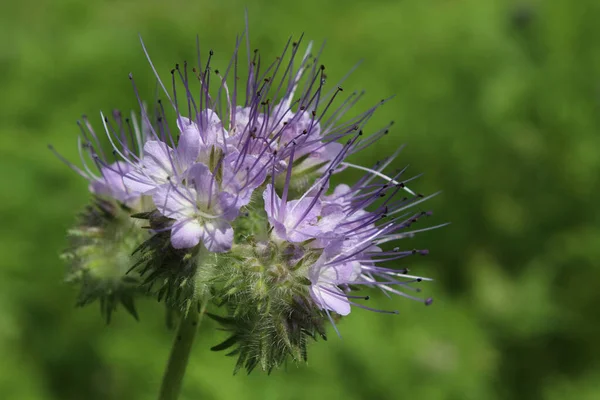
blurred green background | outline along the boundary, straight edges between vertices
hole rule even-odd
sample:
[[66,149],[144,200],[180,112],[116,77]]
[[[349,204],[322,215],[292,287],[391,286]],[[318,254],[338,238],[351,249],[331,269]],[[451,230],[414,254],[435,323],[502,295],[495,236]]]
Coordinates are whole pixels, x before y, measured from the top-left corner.
[[53,157],[46,147],[49,142],[70,159],[76,160],[76,119],[85,112],[101,131],[99,110],[136,108],[127,74],[131,72],[150,101],[154,82],[136,36],[141,33],[159,70],[166,74],[175,62],[193,58],[197,32],[205,47],[216,49],[215,66],[223,68],[233,48],[235,34],[244,30],[244,6],[248,9],[252,42],[269,60],[276,56],[290,34],[328,41],[323,61],[333,82],[360,59],[365,61],[344,87],[368,90],[362,108],[395,93],[397,98],[380,110],[370,125],[373,130],[394,118],[393,132],[358,158],[365,166],[408,143],[396,166],[410,164],[412,173],[425,173],[413,186],[422,192],[444,191],[426,206],[436,212],[429,223],[453,222],[448,227],[426,233],[401,245],[429,247],[432,255],[405,263],[415,272],[436,279],[423,292],[436,298],[433,306],[380,296],[371,305],[401,311],[397,317],[356,310],[339,324],[343,337],[311,344],[308,366],[292,366],[272,374],[232,375],[234,360],[208,349],[225,337],[210,321],[203,325],[194,349],[181,398],[186,399],[509,399],[600,399],[600,156],[600,4],[597,0],[511,1],[490,0],[302,1],[138,1],[22,0],[0,4],[0,275],[0,397],[4,399],[155,399],[173,335],[165,327],[161,306],[150,299],[139,303],[140,323],[120,311],[106,327],[96,307],[74,309],[77,289],[63,284],[64,265],[57,256],[65,244],[65,232],[88,199],[86,183]]

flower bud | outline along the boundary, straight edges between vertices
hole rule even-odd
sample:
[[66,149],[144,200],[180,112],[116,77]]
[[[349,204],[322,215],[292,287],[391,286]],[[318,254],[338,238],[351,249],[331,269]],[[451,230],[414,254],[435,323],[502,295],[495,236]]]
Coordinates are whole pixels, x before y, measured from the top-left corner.
[[99,300],[101,312],[107,322],[110,322],[112,312],[121,304],[133,317],[138,318],[133,299],[139,292],[139,278],[136,273],[126,274],[133,264],[132,253],[149,236],[138,222],[129,217],[129,208],[117,202],[96,197],[93,204],[89,205],[80,215],[78,224],[68,232],[69,247],[63,252],[62,257],[68,264],[67,281],[81,286],[77,306],[83,306]]

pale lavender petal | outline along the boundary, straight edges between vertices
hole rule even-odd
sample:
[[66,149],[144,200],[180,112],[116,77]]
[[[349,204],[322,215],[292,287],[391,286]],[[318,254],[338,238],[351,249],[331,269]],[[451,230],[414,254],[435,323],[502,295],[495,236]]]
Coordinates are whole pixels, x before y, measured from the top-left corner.
[[203,244],[209,251],[218,253],[222,252],[226,252],[230,250],[233,242],[233,236],[234,230],[228,222],[222,219],[213,219],[205,221],[202,227],[202,232],[201,236]]
[[122,161],[118,161],[108,166],[100,168],[102,177],[90,183],[90,191],[97,195],[111,197],[121,202],[125,203],[137,197],[135,194],[130,193],[123,183],[123,176],[130,171],[131,167],[130,165]]
[[337,157],[343,149],[344,146],[340,143],[336,142],[330,142],[319,148],[316,153],[311,153],[311,157],[309,159],[313,158],[315,164],[325,161],[330,161]]
[[316,200],[312,197],[306,197],[300,200],[294,200],[287,203],[286,225],[291,226],[295,225],[299,222],[314,222],[320,214],[321,206],[320,201]]
[[296,114],[289,112],[285,114],[276,115],[273,121],[280,124],[287,123],[283,128],[279,142],[283,146],[294,140],[295,140],[297,144],[301,144],[309,140],[312,141],[320,138],[320,126],[310,112],[302,111]]
[[322,268],[319,279],[327,283],[334,284],[349,284],[356,280],[361,272],[361,264],[356,261],[350,261],[342,264],[338,264],[334,266],[329,266]]
[[[349,314],[351,310],[351,307],[347,299],[339,288],[334,285],[324,284],[311,286],[311,296],[313,299],[321,308],[336,312],[338,314],[344,316]],[[338,294],[336,296],[332,293]]]
[[221,121],[219,117],[215,111],[211,109],[206,109],[202,111],[201,115],[202,121],[204,124],[208,124],[210,126],[218,127],[222,125]]
[[147,175],[156,175],[165,178],[173,174],[173,156],[174,158],[173,150],[163,142],[155,141],[149,141],[144,144],[144,155],[142,162],[147,171]]
[[282,239],[294,242],[300,242],[308,240],[317,236],[320,231],[317,222],[321,207],[319,201],[311,197],[308,197],[301,200],[294,200],[286,203],[284,212],[279,212],[279,208],[282,201],[274,190],[271,184],[268,184],[266,189],[263,194],[265,208],[270,224],[275,228],[275,233]]
[[186,117],[180,115],[177,119],[177,126],[180,132],[182,132],[187,129],[193,125],[195,126],[196,125],[193,121]]
[[154,179],[152,179],[146,175],[139,171],[131,171],[123,177],[123,182],[126,187],[131,193],[144,194],[149,194],[156,190],[159,186]]
[[345,230],[343,229],[339,229],[341,223],[345,222],[347,219],[347,215],[341,211],[341,207],[337,205],[330,205],[323,208],[324,214],[318,222],[318,231],[316,234],[319,244],[322,248],[328,245],[333,241],[336,241],[344,238]]
[[202,123],[200,124],[201,134],[204,144],[212,146],[224,147],[224,142],[228,136],[228,132],[224,128],[222,123],[217,114],[211,109],[202,110],[201,117]]
[[171,184],[166,184],[157,188],[152,197],[157,210],[166,217],[180,220],[188,218],[194,215],[195,207],[195,200],[196,194],[193,188],[187,188],[182,186],[178,187]]
[[263,183],[266,178],[267,173],[263,163],[254,156],[250,155],[242,156],[237,152],[228,154],[223,161],[224,170],[223,171],[223,190],[235,195],[236,199],[236,204],[238,208],[246,205],[250,202],[253,191]]
[[226,192],[222,192],[217,195],[218,200],[213,208],[215,212],[219,214],[222,218],[228,221],[234,220],[237,216],[239,212],[239,208],[235,196]]
[[275,191],[272,185],[269,183],[263,193],[264,207],[269,220],[273,226],[273,221],[277,221],[278,210],[281,204],[281,200]]
[[182,130],[177,147],[178,162],[183,172],[194,163],[200,154],[201,144],[201,140],[199,131],[196,125],[192,123],[194,125],[188,125]]
[[218,183],[214,178],[210,170],[205,164],[197,163],[192,166],[188,171],[187,176],[188,180],[192,182],[196,190],[198,204],[206,206],[210,203],[215,203],[217,200],[217,190]]
[[[287,230],[285,226],[285,225],[278,221],[274,220],[270,221],[270,223],[276,236],[284,240],[289,239]],[[307,237],[298,237],[296,238],[300,240],[297,240],[294,242],[300,242],[310,239]],[[295,236],[299,236],[301,235],[297,235]]]
[[287,229],[287,240],[291,242],[296,243],[303,242],[317,237],[321,232],[319,227],[315,225],[306,224],[298,227],[294,229]]
[[334,189],[333,196],[331,197],[338,198],[349,193],[351,189],[349,185],[345,184],[338,184]]
[[195,218],[194,220],[174,224],[171,233],[171,243],[174,248],[179,249],[190,248],[195,246],[199,243],[201,235],[203,234],[203,229]]

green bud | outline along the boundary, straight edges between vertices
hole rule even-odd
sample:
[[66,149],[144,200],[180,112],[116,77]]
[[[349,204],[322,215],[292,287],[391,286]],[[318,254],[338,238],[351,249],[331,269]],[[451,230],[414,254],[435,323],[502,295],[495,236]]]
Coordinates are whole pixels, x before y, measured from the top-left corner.
[[139,275],[127,273],[132,264],[131,254],[149,236],[139,222],[130,218],[130,210],[125,206],[114,201],[95,198],[94,203],[90,205],[80,214],[78,224],[68,232],[68,247],[61,256],[68,264],[67,281],[80,285],[80,292],[77,302],[77,306],[84,306],[99,300],[101,312],[107,322],[110,322],[112,312],[121,304],[136,320],[138,316],[134,306],[134,298],[139,292]]

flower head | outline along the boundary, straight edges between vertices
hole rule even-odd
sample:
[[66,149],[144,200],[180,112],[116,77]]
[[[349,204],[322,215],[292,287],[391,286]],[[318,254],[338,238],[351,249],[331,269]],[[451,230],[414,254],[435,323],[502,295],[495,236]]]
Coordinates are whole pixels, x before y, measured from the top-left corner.
[[[115,160],[108,160],[90,124],[84,118],[79,146],[83,169],[66,162],[89,181],[90,191],[129,212],[129,218],[147,220],[147,225],[133,224],[150,237],[133,251],[131,270],[145,278],[142,284],[150,292],[186,314],[199,302],[225,306],[227,317],[215,316],[233,335],[214,350],[237,346],[238,367],[271,369],[283,363],[288,356],[305,360],[307,337],[325,336],[323,321],[335,322],[356,308],[383,311],[367,306],[361,288],[376,288],[386,293],[432,303],[411,294],[421,290],[413,285],[425,280],[393,266],[400,260],[414,254],[427,254],[427,250],[391,248],[389,244],[431,228],[416,230],[411,227],[429,213],[415,208],[429,198],[409,190],[405,170],[388,172],[399,152],[370,168],[348,161],[356,154],[387,134],[392,123],[369,135],[363,134],[367,122],[383,101],[349,119],[345,116],[363,94],[354,92],[343,97],[341,83],[328,89],[325,69],[312,54],[312,43],[300,54],[300,43],[287,44],[282,55],[265,68],[258,52],[248,52],[248,79],[242,82],[238,75],[240,40],[224,75],[212,66],[212,50],[203,64],[200,50],[197,66],[177,65],[171,72],[170,90],[152,65],[165,99],[157,102],[154,113],[148,112],[130,75],[141,110],[141,125],[133,113],[131,122],[115,112],[112,121],[102,116],[103,123]],[[360,171],[364,176],[354,183],[333,185],[332,178],[345,168]],[[90,160],[97,166],[98,174],[91,171]]]

